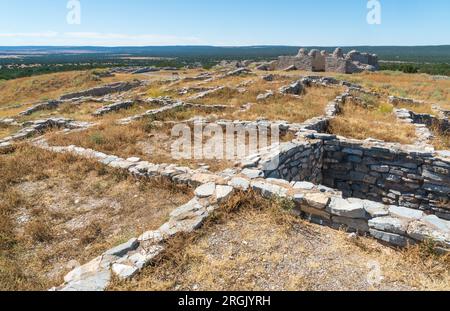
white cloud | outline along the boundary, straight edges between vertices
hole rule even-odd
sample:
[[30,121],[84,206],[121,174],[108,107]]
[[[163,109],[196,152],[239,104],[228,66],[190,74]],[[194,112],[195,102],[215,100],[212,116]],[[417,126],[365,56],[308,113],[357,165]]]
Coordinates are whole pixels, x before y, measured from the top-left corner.
[[[169,35],[149,34],[130,34],[110,33],[88,32],[67,32],[63,33],[53,32],[31,32],[29,33],[0,33],[0,37],[3,38],[10,39],[11,43],[23,45],[31,44],[54,45],[97,45],[110,46],[115,45],[119,46],[142,45],[190,45],[205,44],[202,40],[196,37],[185,37]],[[6,41],[2,44],[8,44]]]
[[58,32],[31,32],[29,33],[0,33],[0,37],[5,38],[50,38],[58,36]]

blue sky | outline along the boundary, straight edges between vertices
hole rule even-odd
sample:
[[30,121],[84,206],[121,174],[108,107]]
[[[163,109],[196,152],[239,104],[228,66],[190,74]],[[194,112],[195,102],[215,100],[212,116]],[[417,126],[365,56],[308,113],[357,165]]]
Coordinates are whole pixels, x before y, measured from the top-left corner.
[[79,0],[81,4],[81,25],[70,25],[66,21],[68,0],[0,0],[0,45],[102,45],[106,46],[133,45],[225,45],[229,46],[252,45],[292,45],[299,46],[320,45],[324,46],[347,45],[415,45],[450,44],[450,0],[379,0],[382,9],[381,25],[369,25],[366,20],[367,12],[367,0],[276,0],[97,0]]

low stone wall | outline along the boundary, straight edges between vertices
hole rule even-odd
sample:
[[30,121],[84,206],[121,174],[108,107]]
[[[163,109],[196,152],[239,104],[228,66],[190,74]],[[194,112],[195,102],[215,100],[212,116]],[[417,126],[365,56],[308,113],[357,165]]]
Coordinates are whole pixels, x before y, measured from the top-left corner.
[[64,102],[61,101],[53,100],[45,102],[36,104],[29,108],[19,114],[21,116],[27,116],[32,114],[38,111],[49,109],[54,109],[58,107],[58,106]]
[[86,122],[81,122],[63,118],[48,118],[50,119],[32,121],[26,122],[20,125],[24,127],[16,133],[8,137],[0,139],[0,147],[9,147],[12,142],[25,139],[33,136],[46,130],[50,128],[82,129],[87,128],[93,124]]
[[[435,110],[437,115],[425,114],[420,114],[409,110],[403,109],[401,110],[405,111],[405,110],[409,112],[412,123],[419,124],[423,124],[429,127],[435,126],[442,132],[447,134],[450,130],[450,122],[448,116],[450,113],[449,111],[443,109],[437,105],[432,105],[433,110]],[[416,105],[421,105],[426,104],[425,102],[408,98],[399,97],[393,96],[389,96],[389,102],[395,106],[399,104]]]
[[68,94],[61,96],[60,100],[67,100],[75,98],[85,97],[92,96],[96,97],[105,96],[105,95],[120,92],[125,92],[142,85],[142,82],[137,80],[130,82],[119,82],[90,89],[78,92]]
[[330,226],[337,229],[344,228],[349,231],[369,235],[387,244],[402,247],[429,240],[434,242],[435,250],[444,253],[450,252],[450,222],[416,210],[353,198],[345,199],[340,191],[303,181],[299,182],[289,182],[283,179],[261,178],[261,174],[245,170],[241,172],[229,169],[217,175],[204,171],[194,171],[188,168],[165,164],[155,165],[136,158],[123,159],[91,150],[73,146],[65,147],[49,147],[44,140],[39,140],[34,143],[39,147],[59,153],[68,152],[94,159],[108,166],[125,170],[139,178],[165,177],[176,183],[186,183],[196,187],[195,196],[190,202],[172,211],[170,219],[157,230],[145,232],[140,236],[132,239],[103,253],[98,257],[68,273],[64,279],[64,284],[51,290],[64,291],[82,291],[105,290],[111,282],[113,275],[121,279],[128,279],[134,276],[164,250],[166,241],[175,235],[184,232],[192,232],[201,226],[207,217],[215,211],[221,202],[229,198],[234,191],[255,191],[268,199],[281,199],[293,202],[292,212],[314,223]]
[[134,101],[126,101],[122,102],[119,102],[104,106],[96,110],[93,114],[93,116],[102,116],[106,114],[121,110],[130,108],[134,103]]
[[251,156],[241,162],[241,167],[248,168],[255,168],[261,171],[263,177],[270,178],[283,179],[289,181],[309,181],[318,184],[322,183],[322,173],[321,171],[323,151],[321,142],[313,143],[295,141],[272,146],[262,151],[256,156]]

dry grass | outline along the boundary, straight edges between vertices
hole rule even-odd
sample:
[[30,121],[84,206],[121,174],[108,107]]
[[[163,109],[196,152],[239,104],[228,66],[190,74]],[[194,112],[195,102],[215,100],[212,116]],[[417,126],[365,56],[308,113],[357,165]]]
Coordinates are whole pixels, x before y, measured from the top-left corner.
[[266,101],[253,105],[248,111],[237,114],[238,117],[245,120],[255,120],[261,118],[265,118],[271,120],[285,120],[294,123],[298,123],[303,122],[311,118],[324,115],[327,104],[335,98],[340,93],[339,89],[322,88],[316,87],[306,89],[306,94],[301,96],[300,98],[287,97],[278,94]]
[[435,149],[440,150],[450,150],[450,133],[449,131],[443,132],[438,125],[433,125],[431,129],[434,135],[434,138],[432,142]]
[[96,76],[93,71],[72,71],[70,72],[56,73],[10,80],[0,84],[0,107],[11,106],[18,104],[25,104],[23,107],[0,110],[0,117],[10,117],[16,115],[31,105],[40,101],[53,99],[57,99],[62,95],[68,93],[83,90],[105,84],[121,81],[129,81],[137,78],[137,75],[122,74],[118,74],[113,77],[103,78],[101,79]]
[[344,107],[342,113],[331,121],[329,128],[330,133],[336,134],[342,136],[357,139],[363,139],[372,138],[382,140],[388,142],[396,142],[404,144],[410,144],[414,142],[416,135],[414,126],[398,122],[397,117],[389,110],[393,109],[386,105],[381,105],[371,109],[367,109],[352,103],[347,103]]
[[68,134],[58,133],[60,132],[49,134],[49,143],[53,145],[62,146],[74,145],[92,149],[109,154],[127,158],[136,156],[152,163],[175,163],[181,166],[187,166],[195,169],[202,165],[209,165],[211,171],[219,171],[233,166],[235,161],[202,159],[174,159],[171,154],[172,145],[177,137],[172,137],[171,133],[172,125],[158,125],[149,120],[141,120],[128,125],[118,125],[112,119],[100,125],[81,132],[76,132]]
[[111,247],[123,242],[148,230],[154,230],[167,220],[170,211],[189,200],[192,195],[191,190],[183,187],[176,187],[164,180],[147,181],[133,179],[123,172],[111,169],[92,161],[77,158],[67,154],[58,155],[20,144],[13,153],[0,156],[0,253],[0,290],[43,290],[61,283],[63,275],[69,271],[77,264],[86,262]]
[[432,76],[425,74],[407,74],[399,72],[395,72],[383,71],[384,72],[368,73],[364,73],[343,77],[354,82],[360,83],[371,89],[386,95],[393,95],[421,100],[433,103],[438,103],[450,110],[450,80],[436,80],[432,78]]
[[[138,277],[130,281],[116,282],[111,286],[110,290],[364,290],[450,290],[450,257],[438,257],[416,247],[401,252],[381,245],[372,239],[365,238],[349,239],[346,233],[307,223],[285,211],[283,202],[266,201],[252,194],[239,194],[228,202],[195,234],[180,236],[168,242],[167,249],[152,266],[147,267]],[[373,263],[379,265],[382,278],[381,282],[373,285],[368,281],[373,269]]]
[[[30,115],[19,118],[19,121],[24,121],[49,118],[50,117],[62,117],[79,121],[84,121],[95,122],[99,120],[99,117],[91,115],[98,109],[111,103],[85,102],[87,103],[77,104],[65,103],[60,105],[56,109],[44,110],[36,112]],[[143,102],[135,102],[132,106],[127,109],[123,109],[101,116],[102,120],[106,120],[111,121],[143,113],[148,110],[159,108],[160,106]]]
[[0,139],[4,138],[18,131],[18,127],[11,126],[5,127],[0,126]]
[[429,114],[434,115],[435,113],[436,112],[432,109],[432,105],[427,103],[421,104],[406,104],[402,103],[397,105],[396,104],[396,108],[403,109],[403,108],[420,114]]
[[[226,88],[205,97],[205,98],[193,101],[196,103],[208,105],[229,105],[231,109],[210,114],[200,111],[199,109],[190,111],[185,109],[176,113],[170,113],[164,119],[174,118],[176,120],[181,120],[190,118],[196,115],[225,119],[255,120],[264,118],[270,120],[284,120],[295,123],[303,122],[313,117],[323,115],[327,104],[343,91],[339,88],[328,88],[316,87],[308,88],[305,94],[300,97],[284,96],[278,93],[278,89],[282,86],[287,84],[292,81],[281,80],[274,82],[256,82],[249,86],[245,93],[239,93],[236,89]],[[271,90],[276,94],[266,100],[257,102],[256,99],[258,95],[267,91]],[[253,104],[248,111],[242,111],[236,110],[249,103]]]

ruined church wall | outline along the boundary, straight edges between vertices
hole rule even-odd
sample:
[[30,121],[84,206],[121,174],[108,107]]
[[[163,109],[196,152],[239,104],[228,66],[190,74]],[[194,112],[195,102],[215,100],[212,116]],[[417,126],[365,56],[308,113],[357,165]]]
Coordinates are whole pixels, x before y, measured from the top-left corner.
[[349,72],[348,67],[349,61],[343,59],[331,57],[327,57],[325,61],[325,71],[328,72],[347,73]]
[[313,57],[309,56],[296,57],[288,56],[280,56],[276,64],[274,69],[277,70],[283,70],[293,65],[299,70],[313,71]]

